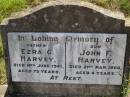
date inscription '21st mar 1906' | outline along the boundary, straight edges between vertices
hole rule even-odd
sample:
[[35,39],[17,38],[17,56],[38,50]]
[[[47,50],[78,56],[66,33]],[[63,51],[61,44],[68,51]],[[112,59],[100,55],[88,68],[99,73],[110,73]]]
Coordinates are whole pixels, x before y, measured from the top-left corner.
[[125,34],[112,34],[90,33],[54,33],[56,32],[50,33],[45,33],[47,32],[41,33],[36,33],[32,32],[28,33],[24,32],[25,33],[15,33],[11,32],[9,33],[8,34],[8,44],[10,60],[11,72],[12,77],[12,81],[17,82],[32,82],[55,83],[62,83],[85,84],[101,84],[120,85],[122,82],[123,70],[124,66],[124,62],[126,43],[127,35]]

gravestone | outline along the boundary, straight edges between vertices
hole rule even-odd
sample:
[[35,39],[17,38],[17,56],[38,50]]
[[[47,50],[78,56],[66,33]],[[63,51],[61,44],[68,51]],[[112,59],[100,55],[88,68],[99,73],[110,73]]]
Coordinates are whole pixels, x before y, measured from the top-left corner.
[[7,23],[1,25],[1,29],[3,37],[3,42],[5,49],[7,66],[8,84],[9,86],[5,97],[56,97],[120,97],[122,91],[121,87],[122,85],[123,75],[125,71],[125,65],[128,59],[126,54],[127,48],[127,33],[123,30],[125,30],[123,15],[119,13],[115,14],[112,12],[98,7],[89,3],[84,2],[80,1],[65,1],[61,2],[57,1],[51,1],[38,6],[30,10],[22,12],[13,18],[10,18]]

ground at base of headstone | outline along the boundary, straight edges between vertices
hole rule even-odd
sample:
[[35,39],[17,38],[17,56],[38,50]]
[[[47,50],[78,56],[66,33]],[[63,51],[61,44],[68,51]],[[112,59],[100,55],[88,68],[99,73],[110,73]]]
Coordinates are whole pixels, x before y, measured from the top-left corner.
[[[5,95],[5,94],[7,90],[7,87],[9,86],[5,85],[0,85],[0,97],[84,97],[82,96],[55,96],[41,95],[29,95],[17,94],[7,95],[9,94]],[[90,96],[93,97],[107,97],[105,96]],[[129,94],[125,97],[130,97],[130,92],[127,93]],[[86,96],[85,95],[85,97],[86,97]],[[87,97],[88,97],[88,96],[87,95]]]
[[[34,95],[36,96],[28,95],[14,95],[16,96],[13,95],[11,96],[4,96],[7,97],[107,97],[105,96],[45,96],[47,95],[42,96],[36,95],[38,96]],[[109,97],[116,97],[114,96],[106,96]],[[128,96],[126,97],[130,97],[130,95]]]
[[[47,95],[31,95],[17,94],[13,94],[11,95],[2,96],[3,97],[118,97],[116,96],[96,96],[98,95],[94,96],[96,95],[92,96],[66,96],[68,95],[64,96],[60,95],[62,96],[57,96],[49,95],[51,96]],[[128,96],[125,97],[130,97],[130,95],[129,93]],[[1,96],[0,96],[0,97],[1,97]]]

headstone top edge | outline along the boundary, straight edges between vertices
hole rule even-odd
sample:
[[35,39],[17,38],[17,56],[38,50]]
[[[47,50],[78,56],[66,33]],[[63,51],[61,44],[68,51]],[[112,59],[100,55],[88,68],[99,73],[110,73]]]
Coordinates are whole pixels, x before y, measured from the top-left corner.
[[50,7],[52,6],[56,6],[65,5],[63,6],[70,5],[82,7],[85,7],[95,10],[95,11],[105,15],[109,17],[115,18],[116,19],[125,20],[124,14],[118,11],[112,11],[99,6],[93,4],[88,2],[82,1],[72,1],[66,0],[68,1],[63,0],[65,1],[61,1],[55,0],[57,1],[53,1],[45,2],[37,6],[32,8],[28,8],[22,11],[18,12],[12,13],[10,17],[3,20],[0,25],[6,25],[8,24],[8,20],[13,19],[18,19],[31,14],[35,12],[44,8]]

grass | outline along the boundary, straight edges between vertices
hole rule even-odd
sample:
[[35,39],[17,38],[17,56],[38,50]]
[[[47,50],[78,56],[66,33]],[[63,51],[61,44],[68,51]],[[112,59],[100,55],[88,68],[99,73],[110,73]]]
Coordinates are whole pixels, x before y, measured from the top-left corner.
[[1,58],[0,61],[0,84],[3,85],[1,84],[6,84],[7,83],[6,74],[5,67],[5,63],[4,59]]
[[31,7],[35,6],[41,3],[42,2],[48,1],[46,0],[0,0],[0,22],[5,18],[9,16],[10,16],[11,13],[19,11],[26,8],[30,6]]
[[[4,58],[3,55],[4,57],[3,49],[2,42],[0,42],[0,84],[6,84],[7,80],[6,77],[5,64]],[[0,41],[2,41],[1,38],[0,36]]]
[[125,74],[124,73],[124,77],[122,85],[122,92],[121,92],[123,97],[127,97],[129,94],[130,89],[129,86],[130,83],[129,82],[130,80],[128,79],[127,78]]
[[117,10],[122,12],[126,15],[124,16],[130,16],[130,0],[81,0],[84,1],[88,1],[100,6],[113,10]]
[[[0,0],[0,22],[5,18],[7,17],[13,12],[19,11],[28,7],[32,7],[37,5],[41,3],[41,2],[45,2],[49,0]],[[81,0],[84,1],[88,1],[100,6],[113,10],[119,10],[125,13],[126,16],[130,16],[130,0]],[[50,0],[48,1],[52,1],[54,0]]]
[[40,4],[43,2],[50,1],[54,1],[52,0],[26,0],[28,1],[28,5],[32,7]]
[[0,0],[0,21],[1,21],[6,17],[7,17],[13,12],[20,11],[22,9],[27,7],[27,0]]

